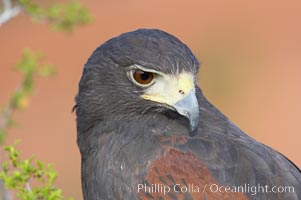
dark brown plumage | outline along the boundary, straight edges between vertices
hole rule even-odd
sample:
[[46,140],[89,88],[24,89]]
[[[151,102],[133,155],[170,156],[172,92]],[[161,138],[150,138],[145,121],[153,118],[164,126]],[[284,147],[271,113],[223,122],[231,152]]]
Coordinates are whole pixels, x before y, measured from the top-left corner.
[[[77,128],[78,132],[77,139],[82,158],[82,185],[84,200],[116,200],[155,199],[211,200],[224,199],[296,200],[301,199],[301,174],[298,168],[282,155],[276,151],[256,141],[245,134],[212,105],[206,99],[197,85],[195,79],[199,65],[197,60],[187,46],[173,36],[160,30],[145,29],[135,31],[123,34],[106,42],[95,50],[85,65],[76,100]],[[215,192],[210,190],[211,185],[215,187],[256,186],[266,186],[270,187],[290,186],[295,189],[291,192],[258,192],[254,195],[254,191],[228,192]],[[181,187],[188,188],[192,191],[178,193]],[[164,193],[162,189],[170,187],[171,191]],[[137,69],[141,77],[137,78]]]

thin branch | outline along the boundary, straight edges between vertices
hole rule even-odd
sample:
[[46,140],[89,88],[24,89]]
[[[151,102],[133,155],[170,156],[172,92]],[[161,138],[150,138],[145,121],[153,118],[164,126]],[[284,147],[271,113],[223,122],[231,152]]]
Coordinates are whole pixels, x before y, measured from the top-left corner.
[[27,190],[31,193],[32,193],[32,189],[31,189],[29,181],[27,182],[26,183],[26,190]]
[[18,5],[12,6],[12,4],[11,0],[1,0],[3,1],[3,5],[4,7],[3,11],[0,15],[0,27],[5,23],[7,22],[18,15],[22,9],[21,6]]
[[2,193],[2,199],[5,200],[11,200],[12,199],[10,193],[6,189],[3,182],[1,180],[0,183],[0,190]]
[[[12,100],[10,100],[6,106],[4,108],[0,116],[0,130],[5,130],[9,127],[10,123],[10,120],[13,113],[16,108]],[[15,90],[15,93],[19,91],[22,91],[24,88],[23,84],[19,84],[21,85]]]
[[12,116],[13,108],[12,103],[8,103],[10,104],[7,104],[4,108],[2,115],[1,117],[0,115],[0,130],[5,130],[8,126],[10,117]]
[[[9,120],[10,120],[14,110],[15,110],[15,108],[13,104],[13,101],[9,101],[9,102],[4,108],[3,113],[2,111],[2,116],[0,116],[0,130],[6,130],[9,126]],[[0,190],[2,195],[2,199],[5,200],[12,200],[11,196],[9,192],[5,187],[3,181],[0,181]],[[23,89],[23,85],[22,85],[18,87],[16,91],[20,91]],[[30,188],[26,183],[26,188],[27,186],[30,190]]]

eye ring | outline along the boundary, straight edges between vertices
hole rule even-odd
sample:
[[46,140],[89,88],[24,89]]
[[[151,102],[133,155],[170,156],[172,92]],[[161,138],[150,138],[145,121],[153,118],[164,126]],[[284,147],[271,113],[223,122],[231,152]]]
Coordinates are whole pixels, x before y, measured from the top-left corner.
[[155,76],[156,75],[152,72],[144,71],[140,69],[135,69],[135,70],[130,71],[131,75],[132,78],[134,82],[135,80],[135,83],[141,86],[148,86],[152,84],[154,80]]

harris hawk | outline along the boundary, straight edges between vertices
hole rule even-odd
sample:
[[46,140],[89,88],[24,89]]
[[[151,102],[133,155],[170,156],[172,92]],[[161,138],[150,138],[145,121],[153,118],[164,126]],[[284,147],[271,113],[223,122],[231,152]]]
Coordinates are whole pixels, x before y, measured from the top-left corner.
[[277,151],[258,142],[244,133],[206,99],[196,81],[199,63],[189,48],[177,38],[163,31],[154,29],[140,29],[135,31],[126,33],[107,41],[96,49],[85,64],[79,86],[79,90],[76,99],[77,131],[77,141],[81,156],[81,173],[83,196],[85,200],[127,200],[146,199],[169,200],[245,200],[250,199],[257,200],[301,200],[301,174],[299,168]]

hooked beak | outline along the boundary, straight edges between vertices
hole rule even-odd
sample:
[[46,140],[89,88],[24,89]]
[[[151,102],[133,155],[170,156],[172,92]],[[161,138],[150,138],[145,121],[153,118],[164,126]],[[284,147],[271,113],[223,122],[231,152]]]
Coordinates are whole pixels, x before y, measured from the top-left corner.
[[197,99],[194,91],[192,89],[187,96],[180,100],[173,106],[179,114],[185,117],[189,120],[189,125],[190,135],[195,135],[195,134],[197,130],[199,119],[199,107]]
[[144,99],[153,101],[168,105],[178,113],[183,116],[187,118],[189,122],[189,126],[190,136],[195,135],[198,126],[199,118],[199,107],[195,92],[194,77],[193,73],[182,72],[176,76],[161,74],[157,76],[156,81],[153,85],[146,89],[144,94],[142,96]]

